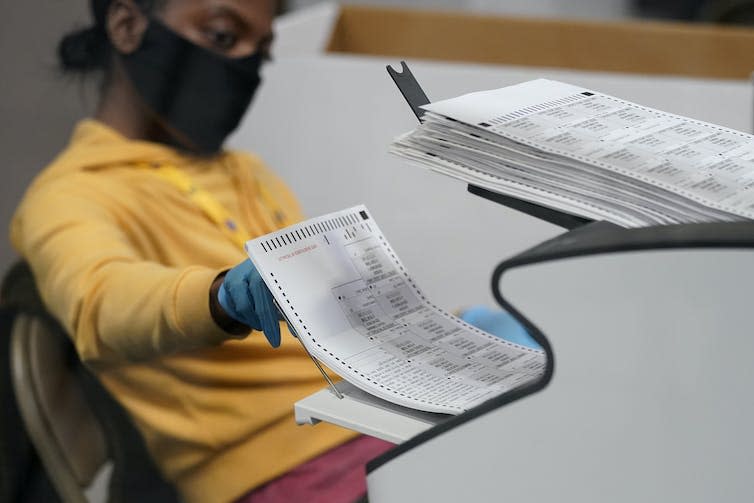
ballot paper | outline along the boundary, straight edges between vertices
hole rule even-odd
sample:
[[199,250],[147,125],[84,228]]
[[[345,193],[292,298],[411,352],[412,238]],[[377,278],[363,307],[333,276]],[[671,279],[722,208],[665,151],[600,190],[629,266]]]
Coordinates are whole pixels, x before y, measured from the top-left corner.
[[496,90],[474,93],[424,106],[424,122],[413,131],[398,138],[390,147],[393,153],[436,171],[487,189],[589,219],[609,221],[627,227],[689,222],[742,220],[754,218],[754,137],[749,134],[653,109],[581,87],[544,79],[540,79]]
[[394,252],[369,211],[362,205],[309,220],[247,242],[246,251],[303,344],[314,357],[345,379],[368,393],[403,406],[430,412],[457,414],[543,375],[546,361],[544,352],[508,342],[472,327],[431,302],[419,288]]

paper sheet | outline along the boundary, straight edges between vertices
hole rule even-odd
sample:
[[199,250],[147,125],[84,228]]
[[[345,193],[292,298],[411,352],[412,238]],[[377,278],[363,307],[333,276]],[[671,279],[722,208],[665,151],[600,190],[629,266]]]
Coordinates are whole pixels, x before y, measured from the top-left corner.
[[369,212],[363,205],[307,221],[246,243],[246,251],[307,348],[316,358],[347,380],[367,392],[400,405],[430,412],[457,414],[541,375],[545,366],[545,353],[508,342],[472,327],[433,304],[418,287],[392,249]]
[[398,139],[391,148],[394,152],[444,173],[487,188],[593,219],[605,219],[625,226],[754,218],[754,137],[748,134],[656,110],[576,86],[542,79],[491,91],[486,91],[426,105],[425,123],[413,132]]

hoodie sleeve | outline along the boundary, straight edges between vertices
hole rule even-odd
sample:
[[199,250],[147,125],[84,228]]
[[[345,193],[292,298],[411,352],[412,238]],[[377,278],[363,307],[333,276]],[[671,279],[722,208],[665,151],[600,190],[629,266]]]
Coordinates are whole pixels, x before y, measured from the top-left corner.
[[17,212],[11,227],[11,238],[18,251],[29,262],[46,306],[70,334],[83,361],[95,367],[107,366],[127,361],[139,361],[178,351],[218,344],[232,337],[214,323],[209,310],[209,292],[211,283],[220,271],[202,266],[174,268],[141,258],[123,231],[118,219],[125,217],[109,210],[103,195],[98,197],[96,187],[73,176],[64,182],[49,184],[27,196]]

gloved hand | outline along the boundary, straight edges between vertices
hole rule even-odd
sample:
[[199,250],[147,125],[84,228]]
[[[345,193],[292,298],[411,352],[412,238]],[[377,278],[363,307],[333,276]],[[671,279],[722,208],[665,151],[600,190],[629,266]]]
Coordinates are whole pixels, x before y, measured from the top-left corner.
[[531,348],[536,349],[541,349],[540,345],[532,338],[520,323],[513,318],[508,312],[501,310],[493,310],[484,306],[474,306],[463,311],[459,317],[466,322],[473,326],[507,341]]
[[217,299],[226,314],[235,320],[257,330],[263,331],[265,336],[272,347],[278,347],[280,343],[280,336],[279,315],[271,293],[251,261],[248,259],[233,268],[226,274],[218,291]]

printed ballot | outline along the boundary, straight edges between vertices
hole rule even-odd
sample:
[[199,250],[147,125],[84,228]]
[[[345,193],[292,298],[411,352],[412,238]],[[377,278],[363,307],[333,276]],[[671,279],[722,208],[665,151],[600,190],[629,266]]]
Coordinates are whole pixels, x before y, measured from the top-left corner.
[[393,250],[366,207],[358,206],[300,223],[246,243],[246,251],[301,341],[313,356],[352,384],[371,394],[399,405],[430,412],[456,414],[537,378],[544,372],[546,359],[543,352],[511,343],[476,329],[433,304],[418,287]]
[[393,153],[436,171],[493,191],[588,219],[609,221],[627,227],[692,222],[741,220],[754,218],[754,137],[749,134],[653,109],[581,87],[544,79],[540,79],[496,90],[474,93],[425,105],[424,122],[413,131],[398,138],[390,148]]

